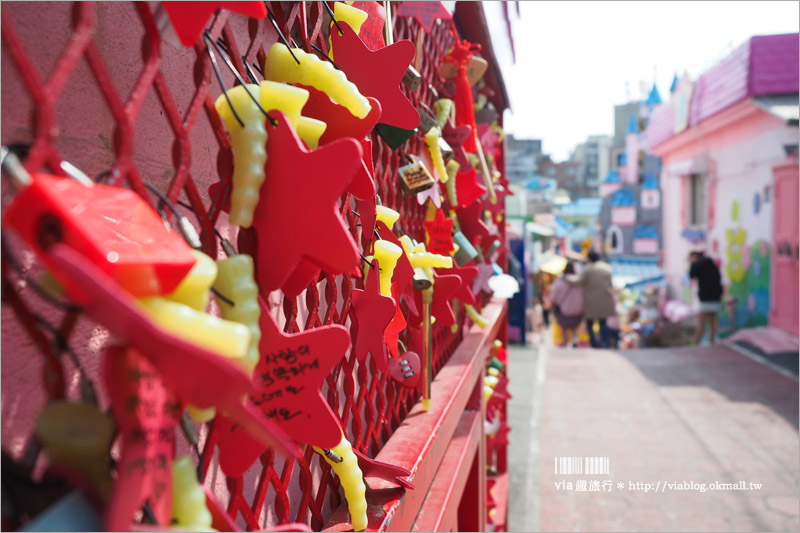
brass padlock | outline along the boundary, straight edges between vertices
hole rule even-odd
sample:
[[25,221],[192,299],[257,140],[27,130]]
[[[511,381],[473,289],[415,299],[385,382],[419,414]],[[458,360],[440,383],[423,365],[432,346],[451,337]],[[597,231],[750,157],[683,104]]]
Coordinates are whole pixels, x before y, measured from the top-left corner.
[[412,66],[410,64],[404,75],[402,81],[406,88],[410,91],[416,91],[420,87],[422,80],[422,75]]
[[422,162],[417,161],[399,168],[398,172],[400,176],[400,182],[405,194],[409,195],[413,195],[431,188],[435,185],[435,180]]
[[461,231],[458,231],[453,234],[453,242],[458,245],[458,251],[454,254],[453,258],[460,268],[461,267],[473,260],[477,258],[478,254],[477,250],[473,246]]
[[422,108],[423,107],[418,106],[417,109],[419,113],[420,117],[420,124],[418,128],[419,132],[424,135],[428,133],[431,129],[437,125],[435,118]]
[[438,140],[438,145],[445,163],[445,164],[454,158],[455,155],[453,150],[447,141],[445,141],[443,137],[440,136]]

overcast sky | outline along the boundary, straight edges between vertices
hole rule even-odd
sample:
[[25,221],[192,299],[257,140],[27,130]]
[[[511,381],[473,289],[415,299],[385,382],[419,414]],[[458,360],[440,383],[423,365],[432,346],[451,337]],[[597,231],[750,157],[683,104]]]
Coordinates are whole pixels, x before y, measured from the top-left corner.
[[[526,1],[520,2],[521,18],[517,20],[515,8],[511,7],[517,64],[512,65],[498,52],[512,108],[505,116],[505,130],[521,138],[542,138],[544,153],[550,153],[556,161],[566,159],[574,146],[592,134],[613,134],[613,106],[640,97],[640,82],[645,80],[648,92],[654,80],[663,99],[667,99],[673,75],[687,71],[693,80],[752,35],[797,32],[800,25],[800,4],[796,1],[764,1],[700,2],[678,1],[636,2],[620,1]],[[496,28],[491,28],[494,40]]]

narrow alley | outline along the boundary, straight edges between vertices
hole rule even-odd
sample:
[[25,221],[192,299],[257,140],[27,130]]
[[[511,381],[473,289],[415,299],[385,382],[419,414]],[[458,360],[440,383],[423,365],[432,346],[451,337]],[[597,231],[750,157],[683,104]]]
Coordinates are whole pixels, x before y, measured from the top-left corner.
[[[515,347],[509,351],[509,372],[522,379],[511,380],[509,418],[515,438],[511,438],[509,524],[510,531],[798,531],[798,381],[719,343],[711,347],[617,351],[604,350]],[[607,458],[608,474],[567,474],[558,458]]]

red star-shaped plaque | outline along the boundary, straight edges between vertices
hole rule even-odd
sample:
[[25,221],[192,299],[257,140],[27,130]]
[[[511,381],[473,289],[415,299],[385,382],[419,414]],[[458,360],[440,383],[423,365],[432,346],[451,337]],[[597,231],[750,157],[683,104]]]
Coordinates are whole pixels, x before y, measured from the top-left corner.
[[370,269],[364,290],[354,289],[352,295],[352,315],[356,331],[356,337],[353,351],[358,360],[362,362],[366,359],[367,353],[372,353],[379,371],[385,372],[387,368],[387,354],[385,336],[385,330],[395,316],[396,304],[392,298],[382,295],[379,290],[378,260],[373,259],[374,267]]
[[353,82],[364,96],[373,97],[380,102],[382,110],[380,119],[381,123],[408,130],[416,129],[420,122],[419,113],[400,89],[402,79],[415,56],[417,50],[410,40],[401,40],[375,51],[370,51],[349,25],[341,24],[342,33],[335,31],[331,32],[332,47],[336,50],[336,63],[346,75],[349,81]]
[[211,16],[220,8],[239,13],[252,18],[260,19],[267,16],[265,3],[256,1],[161,1],[169,17],[173,27],[183,46],[190,47],[196,43]]
[[253,383],[242,369],[225,357],[164,331],[145,315],[133,298],[88,260],[65,245],[57,243],[48,248],[50,259],[81,292],[77,298],[71,294],[87,316],[106,328],[116,337],[146,357],[158,371],[167,385],[180,399],[200,408],[216,407],[240,425],[242,434],[251,434],[263,447],[272,446],[282,453],[299,457],[300,453],[297,447],[275,423],[262,419],[242,405],[241,398],[253,391]]
[[[319,140],[320,146],[326,145],[334,141],[345,138],[351,138],[363,143],[377,123],[382,113],[380,103],[374,98],[368,98],[372,108],[365,118],[361,119],[355,116],[343,106],[337,104],[326,94],[310,86],[295,84],[309,92],[309,99],[303,108],[303,115],[323,121],[328,125]],[[361,167],[357,169],[356,174],[348,188],[349,192],[359,199],[367,199],[375,196],[375,186],[372,165],[372,153],[370,148],[369,152],[362,150],[363,154]]]
[[[455,315],[449,303],[455,296],[461,285],[461,277],[453,275],[440,275],[434,270],[433,300],[431,304],[431,314],[437,321],[445,326],[452,326],[455,322]],[[416,301],[418,309],[422,310],[422,295],[421,291],[416,291]],[[421,317],[414,317],[415,321],[414,325],[421,324]]]
[[[259,346],[260,358],[254,372],[255,392],[250,395],[249,404],[265,418],[276,424],[295,440],[328,449],[337,445],[341,438],[341,425],[322,394],[321,387],[326,378],[342,358],[350,345],[350,335],[342,325],[329,325],[294,334],[286,334],[281,331],[263,299],[259,298],[261,310],[260,324],[262,335]],[[220,465],[226,475],[235,477],[246,471],[263,451],[263,447],[239,431],[238,426],[222,419],[220,430]]]
[[466,207],[470,205],[487,192],[486,188],[477,183],[477,175],[474,168],[469,167],[466,172],[458,172],[456,175],[456,195],[460,207]]
[[473,294],[477,295],[482,291],[490,294],[493,292],[488,283],[489,279],[494,276],[494,270],[491,264],[485,263],[477,264],[478,274],[473,282],[472,289]]
[[480,246],[485,254],[495,239],[488,227],[483,221],[482,215],[483,207],[483,203],[478,200],[476,200],[466,207],[461,207],[456,210],[460,227],[463,233],[474,246]]
[[448,121],[447,121],[442,132],[442,136],[454,152],[454,158],[460,165],[462,170],[472,168],[467,157],[464,145],[471,134],[472,130],[471,126],[467,125],[458,126],[454,126]]
[[453,297],[459,299],[463,304],[475,305],[475,296],[472,290],[472,286],[473,282],[478,275],[478,268],[475,266],[469,266],[459,267],[454,264],[452,268],[448,269],[446,273],[460,277],[462,283],[459,289]]
[[493,154],[495,153],[499,136],[492,128],[490,124],[482,123],[477,124],[477,130],[478,138],[481,143],[484,154]]
[[361,160],[361,147],[354,139],[340,139],[312,151],[306,150],[285,116],[278,111],[272,111],[279,124],[274,128],[268,127],[268,155],[265,170],[267,178],[260,189],[260,200],[255,209],[253,226],[257,237],[256,275],[260,289],[266,292],[281,288],[303,257],[334,275],[352,270],[360,260],[358,249],[339,212],[340,197],[348,187]]
[[436,211],[435,219],[424,222],[427,234],[428,240],[426,247],[427,251],[434,254],[449,255],[454,249],[452,235],[452,231],[454,220],[445,217],[441,209]]
[[409,16],[414,18],[425,29],[426,33],[430,33],[433,28],[434,21],[438,19],[445,20],[452,20],[452,16],[440,1],[417,1],[413,2],[402,2],[395,13],[399,16]]
[[[388,326],[385,331],[385,340],[390,352],[394,357],[398,357],[399,350],[398,346],[400,333],[407,328],[407,322],[401,311],[400,306],[396,306],[394,317]],[[397,284],[392,284],[392,294],[397,296],[399,287]]]

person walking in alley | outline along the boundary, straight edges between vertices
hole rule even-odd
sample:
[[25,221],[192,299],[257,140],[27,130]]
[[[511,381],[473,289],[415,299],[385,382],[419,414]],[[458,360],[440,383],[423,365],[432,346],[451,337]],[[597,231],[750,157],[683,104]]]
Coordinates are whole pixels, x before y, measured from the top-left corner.
[[578,334],[577,329],[581,324],[583,312],[583,288],[578,285],[573,285],[567,282],[565,277],[575,274],[574,262],[567,262],[562,275],[553,282],[550,292],[553,312],[556,320],[562,331],[562,336],[565,346],[577,346]]
[[694,345],[699,345],[704,335],[707,323],[710,329],[710,342],[714,344],[717,330],[717,315],[721,308],[721,299],[723,291],[719,269],[713,260],[700,251],[692,251],[689,257],[690,263],[689,278],[698,280],[698,297],[700,301],[697,329],[694,341]]
[[[583,268],[579,277],[570,276],[566,280],[572,284],[583,286],[584,314],[590,339],[590,343],[593,348],[609,348],[610,334],[606,320],[615,314],[615,300],[613,295],[612,276],[612,270],[609,264],[600,260],[599,254],[592,249],[587,255],[588,264]],[[599,323],[600,340],[598,341],[595,335],[594,328],[595,320]]]

